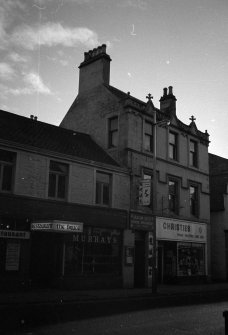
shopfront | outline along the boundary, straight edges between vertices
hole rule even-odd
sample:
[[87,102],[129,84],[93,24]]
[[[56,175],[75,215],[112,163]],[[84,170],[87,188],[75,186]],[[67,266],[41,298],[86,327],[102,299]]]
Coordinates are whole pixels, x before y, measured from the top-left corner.
[[31,228],[33,232],[32,239],[32,263],[31,270],[33,282],[42,285],[61,286],[67,288],[81,289],[122,286],[122,233],[120,229],[114,229],[85,226],[81,223],[55,221],[49,222],[40,222],[32,223]]
[[204,278],[207,274],[207,260],[206,256],[207,246],[207,227],[205,223],[201,223],[168,218],[156,217],[156,229],[158,245],[158,281],[161,283],[169,283],[190,280],[188,281],[193,281],[197,278]]

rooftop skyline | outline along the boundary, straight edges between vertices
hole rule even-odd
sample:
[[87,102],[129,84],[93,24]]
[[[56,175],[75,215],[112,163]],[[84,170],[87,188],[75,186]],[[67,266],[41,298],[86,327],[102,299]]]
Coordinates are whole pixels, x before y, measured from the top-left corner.
[[0,6],[0,109],[28,117],[32,114],[37,116],[38,120],[58,125],[73,102],[78,92],[79,65],[84,60],[84,53],[104,43],[107,44],[107,52],[112,60],[111,65],[110,84],[125,92],[130,91],[131,95],[146,102],[148,93],[152,93],[154,106],[159,108],[159,99],[163,94],[163,87],[173,86],[173,92],[177,99],[177,117],[186,124],[190,124],[192,114],[196,119],[196,127],[203,132],[208,131],[210,138],[209,152],[223,157],[228,158],[228,121],[226,108],[228,103],[227,89],[228,85],[228,4],[226,0],[159,0],[43,0],[2,0]]

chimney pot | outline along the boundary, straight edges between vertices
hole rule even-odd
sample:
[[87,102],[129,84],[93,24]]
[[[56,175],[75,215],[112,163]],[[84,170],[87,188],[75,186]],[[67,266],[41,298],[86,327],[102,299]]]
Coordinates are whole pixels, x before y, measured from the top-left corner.
[[163,96],[167,96],[167,88],[164,88],[163,91]]
[[36,116],[34,116],[34,120],[37,121],[38,117]]
[[173,90],[172,92],[173,88],[172,86],[169,86],[169,95],[173,95]]
[[106,44],[102,44],[101,49],[102,47],[102,53],[106,53]]
[[97,55],[97,49],[95,47],[92,52],[92,55],[93,57]]
[[34,119],[34,115],[30,115],[30,119],[34,120],[32,119]]
[[96,49],[98,50],[98,53],[99,55],[102,51],[102,47],[100,46]]

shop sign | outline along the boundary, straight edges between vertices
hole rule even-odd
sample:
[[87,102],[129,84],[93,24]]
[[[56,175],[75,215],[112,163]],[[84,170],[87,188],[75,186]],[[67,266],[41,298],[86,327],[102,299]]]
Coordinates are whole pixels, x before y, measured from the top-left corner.
[[152,216],[148,216],[141,214],[131,213],[130,216],[130,224],[132,229],[145,230],[153,231],[154,224],[154,220]]
[[167,218],[157,217],[156,220],[156,235],[157,239],[159,239],[181,241],[198,242],[205,243],[207,238],[207,231],[206,224],[202,223],[198,223]]
[[0,230],[0,238],[5,238],[22,239],[29,239],[30,237],[30,232],[24,231],[8,230]]
[[56,232],[69,233],[82,232],[83,230],[83,223],[79,222],[75,222],[61,221],[53,220],[55,221],[45,222],[35,222],[31,224],[31,230],[33,231],[37,231]]

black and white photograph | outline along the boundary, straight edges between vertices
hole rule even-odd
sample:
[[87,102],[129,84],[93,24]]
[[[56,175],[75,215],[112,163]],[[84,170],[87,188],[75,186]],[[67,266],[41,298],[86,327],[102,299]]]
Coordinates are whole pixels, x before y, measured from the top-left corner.
[[0,334],[53,335],[228,335],[228,94],[228,0],[0,0]]

